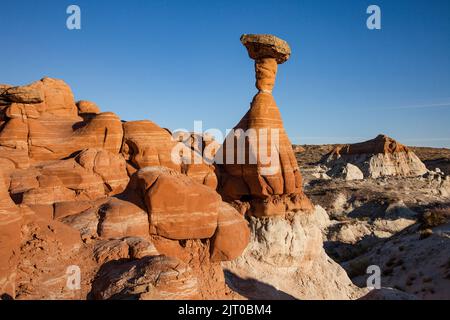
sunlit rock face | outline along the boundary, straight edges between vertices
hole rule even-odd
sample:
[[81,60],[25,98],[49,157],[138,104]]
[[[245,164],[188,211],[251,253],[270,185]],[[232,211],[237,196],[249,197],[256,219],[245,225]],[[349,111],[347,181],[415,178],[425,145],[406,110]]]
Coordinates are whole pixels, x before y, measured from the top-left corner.
[[[290,48],[286,42],[272,35],[242,35],[241,41],[248,51],[250,58],[255,59],[256,86],[258,92],[253,99],[249,110],[235,127],[233,133],[227,137],[217,157],[222,161],[219,191],[226,201],[235,201],[238,206],[247,213],[254,216],[260,216],[282,215],[287,212],[296,210],[311,211],[313,206],[302,191],[302,179],[292,147],[284,128],[280,112],[275,102],[272,92],[275,82],[278,65],[285,62],[290,57]],[[242,203],[248,203],[247,209],[243,209]]]
[[[241,254],[249,242],[250,234],[247,221],[235,208],[224,202],[216,191],[217,179],[214,166],[206,161],[189,162],[194,156],[201,157],[201,153],[191,146],[182,146],[179,153],[174,153],[179,145],[169,131],[150,121],[123,122],[115,113],[101,111],[95,103],[88,101],[75,101],[70,87],[61,80],[46,78],[26,86],[0,86],[0,297],[19,299],[188,299],[196,298],[219,299],[239,297],[226,286],[220,263],[234,259]],[[73,291],[67,284],[69,275],[78,270],[80,282]]]
[[322,162],[332,169],[330,171],[338,171],[347,164],[352,164],[358,167],[363,173],[364,177],[377,178],[385,176],[401,176],[405,177],[412,176],[419,176],[425,174],[428,170],[422,161],[407,147],[399,143],[390,137],[383,135],[379,135],[374,139],[360,143],[344,145],[337,147],[323,158]]

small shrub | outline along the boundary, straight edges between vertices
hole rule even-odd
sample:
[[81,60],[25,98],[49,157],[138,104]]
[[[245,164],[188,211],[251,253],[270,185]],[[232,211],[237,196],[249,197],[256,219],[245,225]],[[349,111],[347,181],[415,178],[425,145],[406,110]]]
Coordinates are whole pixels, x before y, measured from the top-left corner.
[[420,220],[422,229],[427,229],[432,228],[448,223],[450,220],[450,207],[446,207],[448,208],[442,208],[436,209],[429,211],[426,212],[422,215]]

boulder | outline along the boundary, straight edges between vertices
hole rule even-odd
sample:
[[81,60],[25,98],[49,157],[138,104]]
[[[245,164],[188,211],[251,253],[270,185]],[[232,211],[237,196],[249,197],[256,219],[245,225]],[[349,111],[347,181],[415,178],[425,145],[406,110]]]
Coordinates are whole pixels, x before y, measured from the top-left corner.
[[128,262],[118,262],[104,265],[100,270],[92,286],[92,290],[91,294],[94,299],[113,299],[166,300],[197,299],[199,295],[198,281],[189,266],[177,259],[163,256],[146,257]]
[[125,122],[123,125],[124,135],[122,149],[122,153],[125,159],[129,161],[138,169],[150,166],[163,166],[173,169],[177,171],[181,171],[180,165],[174,162],[171,157],[172,150],[176,143],[172,138],[171,133],[150,121],[146,120],[144,121],[135,121]]
[[291,54],[291,50],[287,42],[281,39],[269,34],[245,34],[241,36],[241,43],[247,48],[250,59],[257,60],[267,58],[274,58],[277,62],[277,63],[281,64],[288,60]]
[[[23,194],[22,199],[20,203],[29,205],[50,204],[67,201],[82,200],[92,200],[104,197],[107,192],[104,187],[104,183],[101,177],[84,168],[73,159],[54,161],[47,162],[30,170],[22,171],[22,174],[16,173],[12,175],[12,186],[14,187],[11,191],[12,194]],[[25,176],[27,180],[21,178]]]
[[33,160],[38,161],[60,159],[70,156],[79,151],[89,148],[102,148],[114,154],[118,154],[120,150],[122,141],[122,125],[120,120],[114,113],[107,112],[94,115],[91,119],[84,121],[75,121],[58,119],[56,122],[54,118],[40,119],[28,119],[30,144],[29,148],[30,156]]
[[107,196],[111,196],[121,193],[127,186],[129,179],[127,174],[125,161],[119,154],[115,154],[103,149],[86,149],[74,158],[56,161],[48,161],[25,170],[14,170],[11,174],[10,193],[21,199],[20,203],[31,205],[42,205],[58,203],[58,202],[95,200]]
[[142,196],[149,215],[151,233],[156,234],[171,239],[179,240],[186,239],[202,239],[211,238],[216,230],[219,208],[222,202],[220,197],[215,191],[208,187],[196,182],[187,176],[165,167],[147,167],[138,171],[134,178],[136,180],[134,183],[138,191]]
[[341,166],[337,166],[333,167],[330,171],[327,172],[328,175],[335,178],[339,178],[343,179],[347,181],[357,180],[361,180],[364,179],[364,175],[362,171],[356,166],[350,163],[346,163]]
[[250,235],[250,230],[248,227],[248,223],[243,216],[236,211],[231,205],[224,203],[219,207],[218,224],[215,233],[211,240],[211,261],[228,261],[236,259],[245,249],[249,243]]
[[2,92],[2,99],[14,103],[31,104],[35,104],[44,102],[45,97],[43,92],[34,87],[29,85],[30,86],[24,86],[12,87],[8,88]]
[[98,235],[104,238],[124,237],[128,236],[139,237],[146,237],[149,233],[149,225],[147,213],[132,203],[114,198],[111,198],[98,209],[99,221],[97,229]]
[[115,154],[103,149],[95,149],[93,148],[84,150],[76,157],[76,161],[84,168],[101,177],[105,186],[105,189],[109,195],[114,195],[123,191],[126,187],[129,181],[126,169],[126,163],[124,158],[119,154]]
[[77,102],[76,105],[78,109],[78,114],[96,114],[100,113],[100,109],[94,102],[82,100]]
[[103,264],[111,261],[123,259],[140,259],[146,256],[158,256],[159,254],[153,243],[141,238],[135,237],[125,237],[125,238],[102,240],[95,244],[94,251],[94,256],[97,262],[98,263]]
[[149,225],[147,213],[134,204],[130,202],[113,198],[108,198],[102,202],[97,202],[95,207],[94,202],[91,207],[79,213],[67,215],[59,213],[61,221],[75,229],[79,230],[83,239],[93,239],[100,238],[107,239],[129,237],[147,237],[149,233]]

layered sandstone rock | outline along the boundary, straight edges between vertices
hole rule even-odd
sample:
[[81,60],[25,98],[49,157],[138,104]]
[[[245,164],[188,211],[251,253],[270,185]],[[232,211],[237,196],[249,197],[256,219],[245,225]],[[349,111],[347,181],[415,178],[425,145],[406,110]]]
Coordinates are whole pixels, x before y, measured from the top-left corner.
[[146,120],[143,121],[132,121],[123,123],[124,132],[124,136],[122,149],[122,153],[126,160],[130,161],[135,167],[137,169],[143,168],[149,166],[164,166],[179,171],[181,167],[172,160],[171,155],[172,149],[176,142],[172,140],[171,133],[150,121]]
[[[192,239],[207,239],[213,237],[218,227],[218,221],[230,220],[229,214],[238,216],[234,217],[237,235],[241,232],[245,233],[248,229],[243,217],[238,215],[234,208],[229,208],[228,217],[218,218],[222,214],[227,215],[222,208],[228,205],[222,202],[220,195],[210,188],[195,181],[191,178],[166,167],[147,167],[137,172],[132,183],[132,193],[138,192],[142,196],[143,204],[146,208],[148,213],[152,234],[175,240]],[[236,247],[236,251],[242,251],[249,241],[244,237],[238,237],[231,241]],[[226,224],[224,221],[220,233],[223,233]]]
[[131,260],[140,259],[147,256],[156,256],[160,255],[153,243],[145,239],[138,237],[123,237],[125,238],[108,239],[97,242],[94,247],[94,256],[97,262],[103,264],[107,262],[125,259]]
[[[122,122],[114,113],[101,113],[97,105],[88,101],[75,102],[71,90],[63,81],[46,78],[26,86],[17,87],[0,85],[0,256],[0,296],[18,299],[47,299],[126,298],[129,291],[135,297],[148,299],[191,298],[227,298],[235,295],[225,284],[220,262],[233,259],[243,251],[248,243],[249,230],[245,219],[233,208],[224,202],[215,190],[217,183],[214,166],[202,158],[202,151],[191,144],[174,140],[170,132],[149,121]],[[82,280],[79,289],[70,289],[67,284],[69,273],[75,267],[80,267]],[[129,264],[118,263],[125,273],[104,274],[108,266],[124,260]],[[146,285],[150,289],[139,292],[141,285]],[[128,267],[138,272],[133,278]],[[122,287],[123,281],[135,281]],[[107,283],[100,281],[106,277]]]
[[[230,261],[235,259],[242,253],[249,243],[250,235],[250,230],[247,225],[248,225],[247,221],[229,204],[223,203],[219,208],[217,226],[217,228],[211,241],[211,257],[213,261]],[[230,240],[230,234],[232,237]]]
[[154,300],[165,300],[194,299],[199,298],[198,280],[194,275],[190,267],[178,259],[161,256],[155,257],[146,257],[135,261],[122,263],[118,262],[110,265],[105,265],[100,271],[93,285],[94,290],[92,294],[95,299],[125,299]]
[[[280,287],[294,297],[351,297],[354,291],[341,271],[323,252],[320,228],[327,223],[323,211],[313,211],[312,205],[303,193],[301,177],[291,145],[283,127],[280,114],[271,94],[278,64],[289,59],[290,49],[284,41],[268,35],[242,36],[242,41],[255,63],[258,93],[253,100],[251,108],[236,129],[256,131],[257,135],[248,137],[244,157],[256,156],[257,162],[230,163],[211,165],[211,158],[220,153],[213,142],[203,135],[189,133],[177,141],[169,131],[149,121],[122,122],[114,113],[102,113],[94,103],[86,101],[75,102],[70,88],[62,81],[47,78],[23,87],[0,86],[0,163],[2,170],[0,192],[0,291],[16,299],[130,299],[150,299],[243,298],[226,285],[221,263],[225,263],[237,277],[256,277],[258,281]],[[68,284],[68,271],[78,267],[81,273],[81,286],[73,291]],[[216,191],[217,182],[216,169],[221,172],[220,190],[227,204]],[[233,278],[228,274],[228,283],[244,293]],[[230,156],[227,140],[222,149],[224,157]],[[265,147],[261,132],[268,132],[269,139]],[[202,157],[209,147],[213,147],[207,160]],[[265,162],[263,156],[268,149],[271,162]],[[312,270],[318,270],[325,280],[314,274]],[[234,145],[232,151],[243,151]]]
[[100,113],[100,109],[94,102],[82,100],[76,103],[76,105],[78,109],[78,114],[81,115],[92,114],[96,114]]
[[[191,240],[175,241],[158,236],[152,236],[152,241],[160,254],[178,259],[189,266],[198,281],[198,292],[201,299],[210,299],[214,296],[214,299],[243,299],[240,295],[229,288],[226,284],[223,270],[220,262],[212,261],[211,256],[211,245],[210,241],[200,240]],[[229,234],[229,241],[233,242],[233,234]]]
[[[237,137],[228,136],[221,151],[225,157],[232,152],[235,161],[239,159],[238,152],[245,154],[244,163],[225,163],[222,167],[221,192],[226,200],[248,217],[250,228],[250,242],[242,254],[231,261],[223,263],[228,285],[242,295],[251,299],[350,299],[360,297],[365,292],[353,285],[343,269],[327,256],[323,248],[322,232],[330,223],[326,211],[318,206],[314,208],[302,190],[302,180],[293,150],[284,129],[279,111],[271,94],[274,83],[278,63],[282,63],[289,58],[290,50],[284,41],[269,35],[244,35],[241,40],[248,50],[250,57],[256,60],[255,64],[258,93],[253,100],[251,108],[236,127],[247,133],[245,153],[240,150],[243,146],[236,143]],[[260,145],[264,137],[251,135],[251,131],[269,133],[268,143]],[[259,161],[259,155],[267,153],[273,156],[270,162]],[[254,165],[248,162],[252,156],[258,160]],[[270,135],[271,131],[280,135],[276,138]],[[234,147],[227,147],[234,140]],[[218,251],[217,255],[226,253]]]
[[7,190],[2,172],[0,170],[0,294],[4,294],[13,297],[15,296],[15,285],[17,273],[17,263],[18,263],[21,238],[21,231],[22,215],[19,208],[14,204],[9,195]]
[[196,181],[211,187],[214,190],[217,186],[217,178],[215,174],[213,166],[205,162],[198,150],[193,149],[190,144],[184,144],[185,140],[178,141],[174,139],[169,131],[160,127],[151,121],[146,120],[144,121],[133,121],[124,123],[124,136],[122,148],[122,153],[125,158],[131,165],[128,169],[130,174],[136,172],[136,170],[150,166],[163,166],[185,174],[195,179]]
[[250,109],[237,125],[234,132],[227,137],[220,152],[218,159],[224,165],[220,166],[222,170],[220,192],[227,201],[239,200],[250,203],[249,214],[257,216],[281,215],[288,211],[297,210],[312,210],[312,205],[302,191],[302,179],[291,144],[283,126],[280,112],[272,95],[278,65],[286,61],[290,55],[290,48],[286,42],[271,35],[243,35],[240,40],[246,47],[251,58],[255,60],[256,86],[259,91],[253,99]]
[[338,146],[322,159],[322,162],[331,168],[331,171],[339,171],[349,163],[358,167],[363,173],[365,177],[376,178],[386,176],[419,176],[424,174],[428,171],[420,159],[407,147],[399,143],[390,137],[383,135],[379,135],[374,139],[360,143]]
[[72,155],[77,151],[89,148],[102,148],[113,153],[119,153],[122,141],[122,125],[119,118],[112,113],[102,113],[96,114],[86,121],[78,115],[79,111],[69,86],[60,80],[45,78],[26,86],[18,87],[11,87],[1,92],[0,98],[3,104],[1,113],[5,123],[0,135],[0,158],[9,161],[12,168],[28,168],[30,164],[35,162],[62,159]]
[[85,149],[76,158],[76,160],[82,167],[95,174],[101,177],[107,194],[117,194],[123,191],[126,187],[129,181],[126,169],[126,164],[125,160],[121,155],[112,153],[103,149]]
[[57,161],[50,161],[40,164],[28,169],[15,170],[10,176],[10,193],[20,204],[35,205],[51,205],[62,202],[94,200],[110,195],[118,194],[123,191],[128,183],[129,179],[126,172],[124,159],[105,150],[88,149],[82,152],[77,158]]
[[106,239],[126,237],[147,237],[149,233],[149,225],[147,213],[137,206],[130,202],[121,200],[114,198],[109,198],[92,204],[88,209],[78,213],[61,217],[60,220],[79,231],[83,239],[94,239],[101,238]]
[[81,241],[79,232],[68,226],[60,222],[40,217],[29,208],[24,215],[24,220],[21,226],[22,236],[16,284],[17,286],[15,299],[80,299],[79,291],[72,290],[67,286],[68,276],[67,271],[70,266],[79,266],[82,272],[81,276],[84,281],[89,281],[88,277],[83,279],[84,275],[89,272],[89,261],[84,255],[86,250]]

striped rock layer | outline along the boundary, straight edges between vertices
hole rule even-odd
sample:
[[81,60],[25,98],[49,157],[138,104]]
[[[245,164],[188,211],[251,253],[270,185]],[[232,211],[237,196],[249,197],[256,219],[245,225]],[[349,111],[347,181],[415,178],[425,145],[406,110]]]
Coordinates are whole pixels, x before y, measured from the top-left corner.
[[[141,299],[208,298],[225,298],[230,292],[220,271],[220,262],[234,259],[248,246],[249,232],[246,220],[215,191],[218,182],[214,167],[211,163],[191,161],[201,156],[201,152],[191,146],[178,143],[169,131],[150,121],[137,121],[123,122],[113,112],[101,112],[97,104],[87,101],[75,101],[70,87],[61,80],[46,78],[26,86],[0,85],[0,297],[20,299],[103,299],[126,298],[128,290],[136,293],[136,286],[147,285],[155,288],[132,296]],[[67,283],[69,275],[77,270],[74,266],[79,268],[81,282],[75,291]],[[106,266],[112,263],[119,263],[124,259],[128,262],[119,268],[125,272],[108,275]],[[120,284],[127,280],[136,282],[129,288],[122,288]]]

